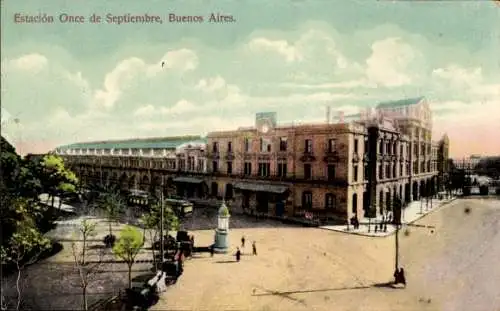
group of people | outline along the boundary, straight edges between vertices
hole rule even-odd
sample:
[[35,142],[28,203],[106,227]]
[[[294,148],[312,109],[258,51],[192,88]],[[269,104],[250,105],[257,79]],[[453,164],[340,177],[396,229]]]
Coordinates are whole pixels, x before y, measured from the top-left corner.
[[[241,253],[240,247],[237,247],[237,250],[235,254],[236,260],[238,262],[240,261],[242,252]],[[252,243],[252,253],[255,257],[257,254],[256,243],[254,240]],[[245,248],[245,244],[246,240],[244,236],[242,236],[241,241],[241,248],[243,249]]]

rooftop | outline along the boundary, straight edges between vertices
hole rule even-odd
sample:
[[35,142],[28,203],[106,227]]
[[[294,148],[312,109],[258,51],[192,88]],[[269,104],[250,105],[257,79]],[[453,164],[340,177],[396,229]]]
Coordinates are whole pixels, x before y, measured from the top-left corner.
[[122,140],[97,141],[76,143],[57,147],[57,149],[173,149],[179,146],[190,142],[195,143],[206,143],[206,138],[199,136],[177,136],[173,137],[141,138]]
[[426,97],[418,97],[414,98],[411,98],[393,101],[381,102],[375,107],[380,108],[394,108],[408,106],[414,105],[419,103]]

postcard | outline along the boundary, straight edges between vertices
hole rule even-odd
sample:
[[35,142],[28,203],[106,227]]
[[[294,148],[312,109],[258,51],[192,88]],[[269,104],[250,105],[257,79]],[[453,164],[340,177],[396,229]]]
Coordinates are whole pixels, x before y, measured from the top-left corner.
[[1,252],[2,310],[388,310],[500,311],[500,234],[500,7],[499,0],[209,0],[75,1],[53,0],[1,0],[1,173],[2,221]]

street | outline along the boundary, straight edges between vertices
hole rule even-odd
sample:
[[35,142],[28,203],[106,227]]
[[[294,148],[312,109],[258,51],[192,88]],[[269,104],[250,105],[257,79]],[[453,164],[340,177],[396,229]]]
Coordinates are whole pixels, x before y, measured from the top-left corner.
[[[500,291],[497,284],[500,279],[500,269],[497,262],[500,257],[500,237],[498,233],[500,218],[500,200],[460,199],[417,221],[416,225],[434,226],[434,229],[411,226],[400,231],[401,265],[405,268],[408,285],[406,289],[395,289],[383,285],[391,280],[394,266],[394,235],[383,238],[364,237],[317,229],[299,228],[249,228],[232,230],[230,234],[234,249],[244,233],[248,241],[256,240],[259,251],[259,256],[246,255],[250,250],[245,250],[241,263],[230,263],[235,260],[231,254],[197,258],[187,262],[185,273],[176,285],[163,294],[159,303],[152,310],[172,309],[193,310],[235,309],[268,310],[440,310],[447,311],[472,310],[483,311],[500,310]],[[208,244],[213,238],[213,231],[201,231],[196,233],[197,243]]]

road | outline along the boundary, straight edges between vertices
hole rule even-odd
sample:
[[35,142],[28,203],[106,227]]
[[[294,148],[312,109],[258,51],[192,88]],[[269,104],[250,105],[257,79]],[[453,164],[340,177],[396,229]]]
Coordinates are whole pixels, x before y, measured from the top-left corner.
[[[342,233],[310,228],[253,228],[233,229],[230,234],[233,253],[241,235],[245,235],[248,241],[257,240],[259,256],[243,256],[241,263],[235,263],[232,255],[217,255],[213,258],[205,256],[187,262],[184,274],[176,285],[163,294],[160,301],[152,310],[176,309],[183,310],[227,310],[232,309],[255,310],[389,310],[500,311],[500,267],[497,262],[500,257],[500,200],[469,199],[456,201],[420,219],[416,224],[435,227],[431,229],[413,226],[405,228],[400,232],[401,264],[406,269],[408,285],[406,289],[393,289],[382,284],[391,280],[394,266],[394,235],[384,238],[355,236]],[[199,231],[195,233],[197,243],[207,244],[213,241],[213,231]]]

